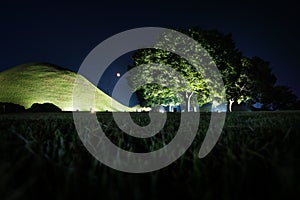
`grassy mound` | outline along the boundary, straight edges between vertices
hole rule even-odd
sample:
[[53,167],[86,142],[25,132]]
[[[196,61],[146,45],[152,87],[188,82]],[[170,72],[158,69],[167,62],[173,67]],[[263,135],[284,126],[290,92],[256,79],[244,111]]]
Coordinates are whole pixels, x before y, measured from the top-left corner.
[[[59,107],[64,111],[72,111],[77,110],[84,111],[88,111],[92,108],[96,111],[129,111],[131,109],[117,102],[96,87],[85,78],[73,72],[48,63],[32,63],[20,65],[0,73],[0,102],[9,102],[18,104],[28,108],[34,103],[52,103]],[[84,84],[84,91],[80,91],[81,93],[79,103],[78,101],[75,108],[73,105],[73,91],[76,78],[79,78],[80,84]],[[90,105],[91,99],[88,98],[93,98],[95,102],[95,105]],[[86,95],[92,92],[96,95]]]

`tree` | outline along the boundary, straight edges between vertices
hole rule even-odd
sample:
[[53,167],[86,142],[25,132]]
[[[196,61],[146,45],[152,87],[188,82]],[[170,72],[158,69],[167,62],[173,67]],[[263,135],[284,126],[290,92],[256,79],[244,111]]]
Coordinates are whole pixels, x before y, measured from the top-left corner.
[[[162,35],[160,40],[153,49],[141,49],[136,52],[133,57],[134,62],[132,66],[129,66],[129,70],[137,66],[147,65],[134,75],[129,82],[135,89],[141,84],[137,84],[142,80],[147,80],[148,83],[155,81],[156,78],[160,84],[147,84],[138,88],[138,93],[146,103],[143,105],[151,106],[157,104],[177,104],[185,102],[186,110],[190,112],[191,102],[198,102],[191,100],[197,95],[203,97],[199,103],[206,103],[209,98],[209,93],[214,93],[217,99],[221,94],[220,87],[216,87],[213,82],[214,78],[217,80],[217,75],[211,66],[212,64],[207,52],[198,44],[195,45],[190,43],[186,37],[178,36],[178,34],[167,33]],[[177,49],[185,55],[190,56],[189,62],[184,58],[172,52],[160,49],[165,46],[169,49]],[[160,70],[163,66],[168,66],[170,70],[166,69],[166,71]],[[173,87],[164,87],[167,85],[171,85]],[[209,75],[206,78],[203,74]],[[156,66],[152,64],[156,62]]]
[[[157,63],[150,68],[144,67],[139,73],[135,74],[129,82],[136,90],[138,97],[142,103],[142,106],[165,105],[178,105],[184,101],[188,112],[192,104],[199,104],[200,106],[210,102],[214,103],[215,99],[212,99],[210,94],[213,93],[209,89],[217,74],[211,73],[209,77],[204,77],[203,74],[210,71],[211,65],[203,60],[203,56],[208,54],[217,66],[220,73],[221,73],[224,84],[228,108],[231,112],[231,107],[234,102],[242,103],[240,102],[252,103],[259,102],[266,106],[273,104],[283,107],[283,100],[276,99],[275,95],[284,94],[291,100],[293,99],[287,89],[275,87],[276,79],[268,62],[258,57],[249,58],[243,56],[240,50],[236,47],[231,34],[226,35],[216,30],[204,30],[197,27],[179,31],[197,41],[206,51],[185,45],[186,39],[173,37],[167,34],[163,35],[162,38],[153,49],[141,49],[135,52],[133,56],[133,65],[129,66],[129,70],[140,65],[148,65],[153,63]],[[201,62],[191,62],[172,52],[159,49],[166,46],[170,49],[179,47],[184,52],[197,52],[197,56],[193,59]],[[180,74],[187,83],[184,84],[173,74],[169,71],[165,72],[159,71],[160,65],[164,65],[168,66]],[[163,85],[155,84],[147,84],[138,88],[134,87],[142,80],[154,81],[153,76],[156,72],[157,76],[156,79]],[[214,90],[213,95],[221,98],[220,91]],[[169,83],[172,87],[166,87]],[[290,104],[287,100],[286,104]]]
[[4,103],[0,102],[0,113],[10,113],[25,112],[25,107],[17,104],[11,103]]
[[[149,82],[158,82],[162,84],[147,84],[139,88],[138,95],[145,102],[143,106],[164,105],[176,105],[185,102],[186,110],[190,111],[192,97],[201,91],[204,96],[208,93],[205,80],[201,78],[201,74],[190,64],[184,59],[173,53],[158,49],[141,49],[134,56],[134,65],[129,67],[132,68],[135,66],[145,65],[145,67],[141,68],[139,74],[131,79],[130,83],[134,86],[142,80],[146,80]],[[161,70],[164,69],[162,65],[168,66],[174,69],[174,71],[166,70]],[[154,63],[160,63],[157,65],[151,65]],[[168,85],[172,87],[165,87]],[[177,71],[180,75],[176,74]]]
[[35,103],[28,109],[27,110],[27,111],[32,112],[61,112],[62,110],[58,107],[55,105],[51,103],[45,103],[41,104],[37,103]]
[[295,104],[291,106],[290,109],[293,110],[300,110],[300,100],[299,99],[294,103]]
[[[196,27],[186,30],[181,30],[181,32],[189,36],[201,44],[201,45],[209,54],[218,67],[224,81],[227,98],[230,102],[229,105],[235,101],[241,101],[247,99],[246,90],[247,75],[246,74],[247,71],[243,69],[241,52],[236,48],[233,40],[231,34],[225,35],[216,30],[203,30]],[[158,63],[170,66],[184,76],[188,83],[186,88],[181,88],[180,91],[187,108],[190,108],[190,104],[192,96],[196,96],[200,105],[213,101],[209,96],[210,92],[206,84],[213,81],[214,74],[210,78],[210,80],[204,79],[201,73],[197,72],[193,66],[188,61],[173,53],[157,49],[143,49],[136,52],[133,57],[134,63],[129,69],[142,64]],[[150,106],[154,103],[164,102],[165,104],[172,103],[179,103],[181,99],[175,96],[171,90],[161,88],[158,86],[148,85],[140,88],[137,92],[140,100],[145,101],[144,106]],[[131,81],[132,85],[139,79],[143,79],[150,76],[146,73],[143,73]],[[207,63],[203,63],[202,70],[209,70],[209,66]],[[164,43],[161,43],[156,46],[164,46]],[[189,48],[185,47],[185,51],[189,51]],[[200,51],[198,55],[202,55]]]
[[246,67],[243,63],[243,59],[241,51],[236,47],[235,43],[232,38],[231,34],[224,35],[224,34],[216,30],[203,30],[197,27],[189,29],[186,33],[199,42],[208,52],[216,64],[222,76],[228,102],[228,109],[231,113],[232,109],[231,108],[233,103],[236,101],[239,103],[245,101],[249,99],[248,82],[248,76]]
[[275,86],[272,90],[271,98],[272,98],[271,104],[274,110],[278,109],[280,110],[289,109],[293,109],[297,102],[297,97],[292,91],[289,87],[285,86]]
[[252,58],[243,58],[243,62],[244,68],[247,72],[247,80],[246,91],[248,92],[250,103],[254,103],[259,102],[263,104],[262,110],[266,110],[273,109],[271,110],[280,109],[293,109],[297,103],[297,99],[296,95],[292,92],[290,88],[286,86],[275,86],[277,79],[273,73],[269,62],[266,61],[256,56]]
[[270,63],[258,57],[254,57],[252,58],[243,58],[243,65],[244,65],[243,69],[245,69],[247,73],[247,84],[248,82],[246,89],[248,93],[249,97],[250,103],[254,103],[259,102],[265,105],[271,104],[272,100],[272,92],[277,79],[276,78],[272,71],[271,66],[270,68]]

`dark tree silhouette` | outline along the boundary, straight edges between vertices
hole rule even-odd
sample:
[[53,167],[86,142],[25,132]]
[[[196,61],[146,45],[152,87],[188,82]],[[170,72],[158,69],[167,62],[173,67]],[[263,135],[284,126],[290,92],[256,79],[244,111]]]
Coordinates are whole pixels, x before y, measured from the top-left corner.
[[1,103],[0,101],[0,113],[12,113],[25,112],[25,110],[24,106],[18,105],[19,104],[9,103]]
[[297,96],[293,93],[289,87],[285,86],[276,86],[272,89],[271,100],[271,104],[273,108],[274,109],[283,110],[287,110],[292,109],[296,106],[297,100]]
[[30,112],[61,112],[62,110],[58,107],[55,105],[50,103],[46,103],[42,104],[35,103],[27,110]]
[[252,58],[243,58],[245,67],[246,71],[247,69],[248,79],[248,88],[251,98],[251,103],[260,102],[266,105],[270,103],[271,103],[272,95],[272,89],[273,89],[277,79],[276,78],[272,71],[271,66],[270,68],[270,63],[258,57],[254,57]]

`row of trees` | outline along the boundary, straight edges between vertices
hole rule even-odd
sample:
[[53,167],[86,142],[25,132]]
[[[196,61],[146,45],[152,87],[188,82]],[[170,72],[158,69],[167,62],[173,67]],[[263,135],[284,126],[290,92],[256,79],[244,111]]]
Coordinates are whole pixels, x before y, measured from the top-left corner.
[[0,102],[0,114],[3,113],[14,113],[31,112],[60,112],[62,111],[60,108],[53,104],[49,103],[40,104],[38,103],[34,103],[30,108],[26,109],[25,108],[25,107],[18,104],[2,102]]
[[[228,108],[231,112],[231,105],[236,101],[251,104],[258,102],[263,103],[263,109],[267,109],[271,107],[274,109],[289,109],[296,105],[297,98],[287,86],[276,86],[276,78],[271,70],[270,63],[258,57],[254,57],[250,58],[243,56],[241,51],[236,46],[230,33],[226,35],[216,30],[204,30],[198,27],[196,27],[186,30],[178,30],[182,33],[197,41],[207,52],[185,45],[186,41],[179,36],[173,37],[172,34],[165,34],[157,43],[154,48],[141,49],[135,52],[133,56],[133,64],[127,67],[129,70],[142,65],[148,66],[140,69],[139,73],[133,73],[129,80],[129,84],[135,89],[142,106],[167,105],[177,105],[185,102],[187,110],[190,111],[190,105],[202,105],[214,101],[210,95],[209,84],[214,81],[214,75],[210,74],[210,78],[204,77],[198,69],[200,65],[202,70],[209,70],[210,64],[202,58],[208,53],[216,65],[223,79]],[[201,62],[190,63],[184,58],[172,52],[160,49],[160,47],[165,47],[169,45],[169,49],[178,48],[183,52],[196,51],[199,56],[197,59]],[[159,71],[160,65],[164,65],[173,69],[181,75],[185,80],[185,84],[182,83],[172,71]],[[155,82],[156,77],[161,84],[148,84],[140,86],[141,80],[151,82]],[[213,96],[219,96],[216,92]],[[173,42],[174,46],[170,46]]]

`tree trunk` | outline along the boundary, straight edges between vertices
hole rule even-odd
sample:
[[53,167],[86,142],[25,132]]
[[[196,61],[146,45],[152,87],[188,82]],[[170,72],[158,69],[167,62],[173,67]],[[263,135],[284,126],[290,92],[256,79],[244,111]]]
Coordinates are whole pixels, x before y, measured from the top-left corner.
[[185,97],[186,108],[186,112],[190,112],[191,111],[190,106],[191,108],[190,103],[190,102],[192,95],[195,93],[193,92],[189,94],[187,91]]
[[229,112],[232,112],[232,104],[235,102],[233,101],[235,100],[231,99],[230,98],[228,106]]

